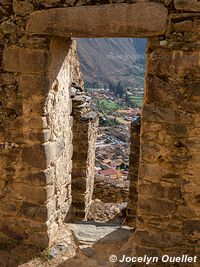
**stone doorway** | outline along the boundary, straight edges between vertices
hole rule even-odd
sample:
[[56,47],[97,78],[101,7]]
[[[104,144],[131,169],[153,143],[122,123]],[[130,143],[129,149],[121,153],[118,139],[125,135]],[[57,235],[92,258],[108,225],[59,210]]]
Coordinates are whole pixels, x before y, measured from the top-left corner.
[[[137,1],[115,4],[108,2],[104,5],[94,2],[84,2],[84,6],[77,6],[79,1],[73,4],[60,2],[48,5],[29,1],[11,1],[3,3],[1,27],[0,65],[2,90],[1,147],[3,172],[0,183],[1,193],[1,228],[2,238],[7,237],[42,247],[47,247],[54,242],[71,202],[69,182],[71,176],[72,134],[71,104],[68,93],[62,88],[68,88],[74,79],[79,79],[71,37],[148,37],[147,56],[147,71],[141,128],[139,177],[136,231],[132,243],[137,254],[144,252],[151,255],[152,251],[158,255],[171,251],[176,252],[199,253],[199,187],[199,60],[199,0],[143,1]],[[70,171],[62,173],[63,168]]]
[[[74,84],[71,88],[72,93],[73,137],[73,148],[74,152],[72,160],[73,164],[72,173],[72,221],[85,220],[118,223],[126,223],[134,225],[135,223],[137,196],[137,181],[139,161],[139,145],[140,123],[142,100],[144,89],[145,63],[145,50],[146,44],[145,40],[121,38],[108,39],[102,38],[100,39],[78,39],[78,45],[77,49],[80,60],[80,67],[85,84],[84,89],[80,86]],[[104,59],[97,62],[99,54],[94,59],[93,52],[98,48]],[[119,69],[112,71],[111,66],[116,60],[120,61]],[[128,175],[129,166],[130,142],[132,150],[131,157],[131,173]],[[101,77],[97,78],[100,72],[96,73],[95,68],[102,69]],[[105,62],[107,62],[110,75],[108,78]],[[85,59],[87,63],[84,60],[84,54],[92,52]],[[97,125],[97,115],[99,118],[99,125]],[[129,186],[131,186],[131,193],[129,193]],[[113,46],[119,48],[114,50]],[[94,154],[96,147],[96,156]]]

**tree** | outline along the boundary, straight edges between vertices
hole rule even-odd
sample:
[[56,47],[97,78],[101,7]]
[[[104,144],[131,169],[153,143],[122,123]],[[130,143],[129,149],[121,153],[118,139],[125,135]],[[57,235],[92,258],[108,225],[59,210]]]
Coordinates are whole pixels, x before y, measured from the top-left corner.
[[131,102],[129,97],[127,93],[126,92],[125,99],[126,105],[131,106]]
[[121,80],[120,83],[119,81],[116,87],[116,95],[117,95],[121,98],[125,95],[126,91],[124,86],[122,82]]
[[99,88],[99,85],[97,81],[95,81],[92,83],[92,87],[95,88]]
[[91,88],[92,86],[90,82],[86,80],[84,82],[84,87],[87,88]]
[[109,84],[109,88],[112,92],[116,93],[116,84],[112,82]]

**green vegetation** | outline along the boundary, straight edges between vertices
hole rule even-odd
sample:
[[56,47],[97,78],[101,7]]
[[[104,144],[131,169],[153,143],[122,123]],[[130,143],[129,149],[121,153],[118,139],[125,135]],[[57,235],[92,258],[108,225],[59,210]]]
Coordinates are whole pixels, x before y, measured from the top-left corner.
[[107,126],[111,127],[115,127],[116,125],[120,125],[119,124],[116,119],[117,118],[111,119],[100,116],[99,119],[99,126],[102,127],[102,126],[105,127],[109,127]]
[[126,94],[126,89],[124,84],[123,81],[119,81],[121,82],[116,83],[118,84],[112,83],[109,84],[109,89],[114,92],[115,96],[121,98]]
[[128,91],[126,87],[122,81],[121,81],[116,84],[110,82],[109,89],[113,91],[116,97],[119,98],[123,99],[124,98],[126,106],[131,106],[133,108],[141,108],[142,106],[142,95],[137,95],[135,96],[128,94]]
[[[112,93],[108,91],[102,91],[102,86],[99,90],[101,97],[97,96],[93,96],[93,101],[95,109],[99,112],[99,126],[108,126],[113,127],[120,124],[126,124],[128,120],[125,115],[123,116],[119,115],[116,111],[120,109],[127,109],[128,106],[134,109],[137,108],[141,109],[142,105],[142,100],[143,96],[134,88],[127,87],[123,80],[117,83],[110,83],[109,88]],[[90,83],[86,81],[84,86],[88,86],[88,92],[95,90],[95,87],[98,86],[96,82]],[[107,86],[105,86],[104,89],[107,89]],[[113,98],[111,99],[108,98]],[[97,91],[98,92],[98,88]]]
[[96,105],[97,109],[100,113],[99,124],[101,126],[108,126],[113,127],[119,124],[117,122],[115,117],[111,118],[110,119],[108,115],[111,114],[118,109],[119,109],[119,105],[115,102],[110,100],[106,100],[107,99],[103,100],[97,100]]
[[129,96],[129,99],[131,103],[132,108],[141,108],[142,106],[142,100],[143,96],[142,96],[138,95],[140,96]]
[[103,100],[97,100],[96,104],[98,111],[104,114],[106,111],[106,113],[108,112],[112,112],[120,108],[118,104],[115,102],[110,100],[106,100],[107,99]]

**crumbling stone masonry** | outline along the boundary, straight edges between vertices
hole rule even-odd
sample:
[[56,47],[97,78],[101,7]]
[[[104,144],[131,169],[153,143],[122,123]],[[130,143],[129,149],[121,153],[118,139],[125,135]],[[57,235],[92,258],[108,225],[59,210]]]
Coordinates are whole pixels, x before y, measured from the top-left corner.
[[128,204],[126,210],[126,220],[127,224],[131,226],[135,226],[137,209],[138,197],[138,174],[139,170],[140,150],[140,139],[141,119],[139,115],[135,120],[131,122],[130,135],[131,144],[130,146],[129,167],[129,174],[128,179],[130,180],[129,193]]
[[199,255],[200,208],[199,204],[200,186],[199,168],[200,150],[200,121],[199,117],[200,109],[199,103],[200,91],[200,48],[199,44],[200,30],[200,2],[196,0],[143,0],[103,1],[16,0],[3,0],[0,4],[0,62],[1,116],[0,125],[1,163],[0,194],[1,198],[0,209],[0,220],[1,238],[8,237],[44,247],[50,245],[56,237],[56,233],[71,205],[71,180],[73,147],[72,118],[71,113],[72,105],[69,93],[69,88],[74,80],[79,80],[74,45],[70,37],[148,37],[146,82],[141,125],[140,156],[136,229],[132,242],[137,254],[158,255],[162,253],[195,254]]
[[78,93],[72,100],[73,113],[72,111],[73,119],[73,155],[72,160],[73,164],[72,173],[72,220],[84,219],[87,215],[88,209],[92,199],[94,183],[94,177],[95,155],[95,145],[97,136],[98,122],[98,117],[96,113],[91,110],[91,99],[87,96],[82,93]]

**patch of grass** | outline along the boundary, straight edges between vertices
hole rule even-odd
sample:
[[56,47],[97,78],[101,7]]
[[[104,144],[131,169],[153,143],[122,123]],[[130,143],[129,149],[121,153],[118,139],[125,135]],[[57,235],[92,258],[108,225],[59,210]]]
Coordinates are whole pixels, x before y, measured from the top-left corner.
[[97,105],[100,111],[106,111],[106,110],[110,111],[114,111],[118,109],[119,108],[118,104],[113,101],[109,100],[105,100],[107,99],[103,100],[99,100],[97,103]]
[[133,108],[137,108],[135,107],[141,108],[142,106],[142,100],[143,96],[130,96],[130,100],[132,104]]

